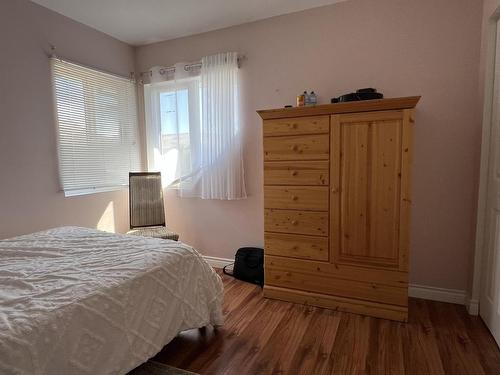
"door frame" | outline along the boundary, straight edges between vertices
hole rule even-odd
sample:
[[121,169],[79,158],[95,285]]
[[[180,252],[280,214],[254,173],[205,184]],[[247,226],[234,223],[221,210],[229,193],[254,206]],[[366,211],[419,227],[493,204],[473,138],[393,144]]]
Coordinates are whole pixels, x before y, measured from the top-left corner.
[[483,270],[483,256],[486,237],[487,190],[490,153],[490,141],[492,118],[494,89],[495,67],[497,24],[500,20],[500,5],[491,15],[488,19],[484,34],[486,39],[485,71],[483,75],[484,82],[482,124],[481,152],[480,161],[480,173],[478,195],[475,244],[473,264],[473,269],[469,292],[467,296],[466,305],[469,314],[474,315],[479,315],[479,304],[481,289],[481,285]]

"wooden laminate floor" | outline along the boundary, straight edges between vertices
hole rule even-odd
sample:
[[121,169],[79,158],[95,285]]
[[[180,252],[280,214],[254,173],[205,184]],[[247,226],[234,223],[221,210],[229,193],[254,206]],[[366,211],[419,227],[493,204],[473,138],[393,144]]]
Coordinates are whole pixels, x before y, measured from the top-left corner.
[[469,316],[463,306],[410,298],[410,318],[407,324],[266,299],[262,297],[261,288],[223,276],[225,291],[224,311],[226,315],[225,326],[215,331],[211,328],[187,331],[180,334],[155,357],[156,361],[203,374],[314,374],[449,374],[453,375],[466,374],[500,374],[500,352],[488,330],[479,318]]

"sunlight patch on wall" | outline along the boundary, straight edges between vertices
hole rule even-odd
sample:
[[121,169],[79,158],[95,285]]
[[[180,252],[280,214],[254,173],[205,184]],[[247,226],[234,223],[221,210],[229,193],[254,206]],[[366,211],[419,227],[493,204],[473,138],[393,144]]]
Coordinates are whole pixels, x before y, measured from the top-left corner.
[[105,231],[114,233],[115,231],[115,226],[114,207],[114,203],[112,200],[107,206],[102,215],[98,223],[97,224],[97,229]]

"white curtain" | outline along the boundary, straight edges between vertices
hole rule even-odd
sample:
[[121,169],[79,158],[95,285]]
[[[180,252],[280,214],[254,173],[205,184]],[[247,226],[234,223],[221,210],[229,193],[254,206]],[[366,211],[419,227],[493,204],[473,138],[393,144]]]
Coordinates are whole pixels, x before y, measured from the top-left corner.
[[161,171],[164,185],[177,190],[180,197],[198,197],[204,199],[232,200],[246,198],[242,154],[242,145],[239,119],[238,70],[237,54],[232,52],[203,57],[201,70],[186,72],[184,68],[185,63],[175,64],[175,71],[163,71],[161,67],[152,67],[151,83],[145,86],[147,145],[149,170]]
[[234,51],[227,53],[222,53],[202,58],[201,77],[201,173],[197,182],[193,185],[193,194],[204,199],[218,199],[229,200],[246,198],[242,152],[239,106],[239,73],[237,55]]

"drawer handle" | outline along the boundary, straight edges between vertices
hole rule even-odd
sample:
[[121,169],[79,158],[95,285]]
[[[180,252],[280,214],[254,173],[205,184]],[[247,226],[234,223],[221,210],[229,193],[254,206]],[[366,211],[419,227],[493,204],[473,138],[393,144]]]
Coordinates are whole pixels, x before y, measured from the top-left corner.
[[297,220],[293,220],[292,219],[291,224],[295,226],[298,225],[298,221]]
[[298,175],[298,171],[292,171],[291,174],[293,176],[297,176]]
[[298,125],[297,123],[293,123],[292,126],[293,129],[297,129]]
[[290,148],[294,151],[298,151],[299,150],[299,146],[298,145],[294,145]]
[[292,200],[295,201],[299,200],[298,199],[298,196],[292,196]]

